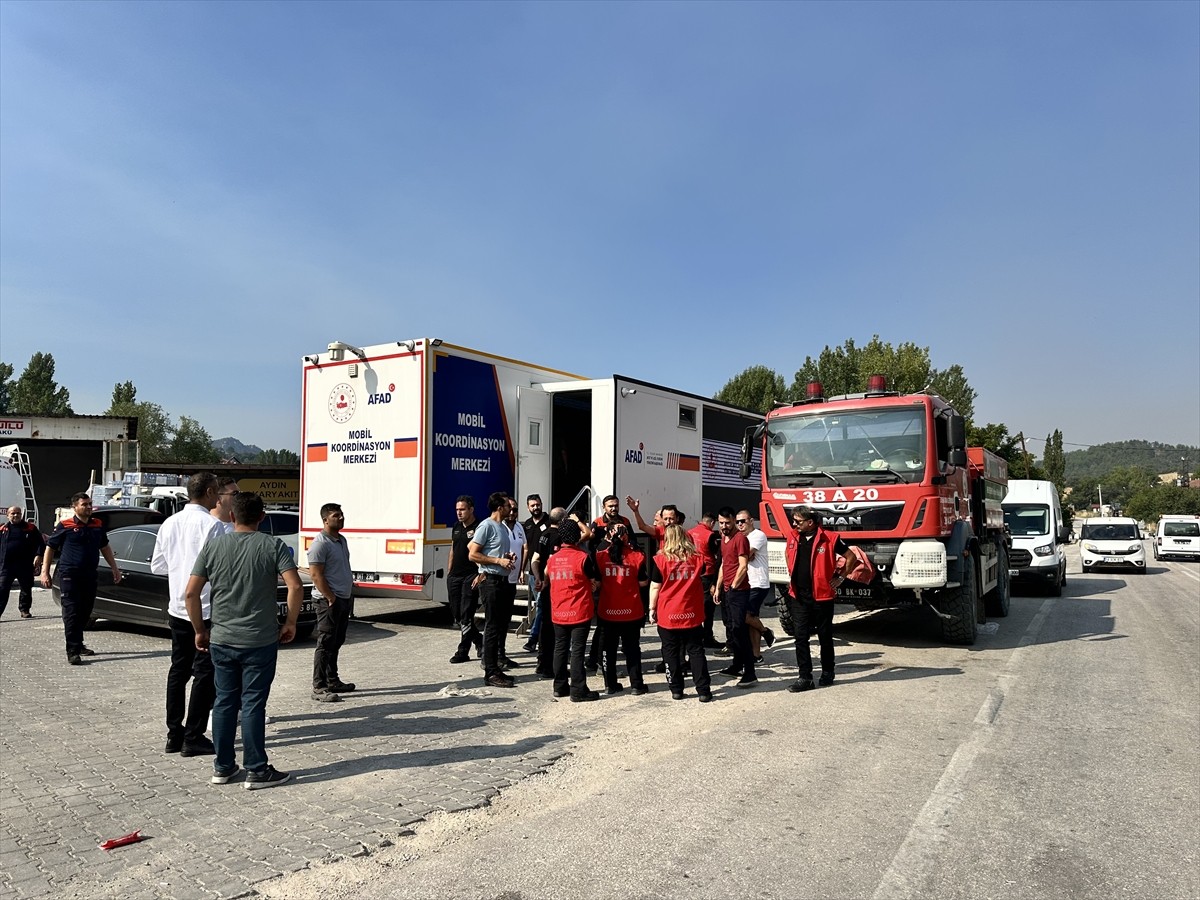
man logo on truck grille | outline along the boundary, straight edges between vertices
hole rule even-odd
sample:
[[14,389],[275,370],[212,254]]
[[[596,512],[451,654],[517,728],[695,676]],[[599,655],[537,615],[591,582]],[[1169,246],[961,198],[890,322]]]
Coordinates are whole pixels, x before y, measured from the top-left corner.
[[353,387],[346,383],[340,383],[333,388],[329,397],[328,406],[329,413],[332,419],[339,424],[347,422],[354,414],[356,406],[356,397]]

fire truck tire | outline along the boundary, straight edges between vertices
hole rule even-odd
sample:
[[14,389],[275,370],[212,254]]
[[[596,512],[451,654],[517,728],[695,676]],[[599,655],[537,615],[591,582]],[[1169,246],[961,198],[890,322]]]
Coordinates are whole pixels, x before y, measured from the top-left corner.
[[961,584],[956,588],[951,588],[942,592],[940,607],[941,614],[950,618],[939,617],[943,639],[950,642],[970,645],[975,642],[978,630],[977,609],[979,602],[978,591],[974,563],[968,560],[963,567]]
[[776,608],[780,626],[789,637],[795,637],[795,628],[787,598],[786,589],[777,589],[778,603]]
[[1007,617],[1010,608],[1011,588],[1008,565],[1008,556],[1006,550],[1003,546],[999,548],[997,563],[998,567],[997,582],[996,586],[985,598],[986,613],[989,617],[998,618]]

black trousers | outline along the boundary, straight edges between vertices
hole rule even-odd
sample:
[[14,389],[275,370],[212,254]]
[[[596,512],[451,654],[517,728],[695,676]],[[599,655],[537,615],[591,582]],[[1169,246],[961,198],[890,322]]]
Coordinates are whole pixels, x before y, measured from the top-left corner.
[[[172,642],[171,657],[166,686],[166,720],[168,740],[194,743],[206,733],[215,697],[214,670],[210,655],[196,651],[194,630],[189,620],[168,615]],[[192,684],[190,705],[187,700],[187,685],[190,678]],[[211,620],[204,623],[211,630]]]
[[600,668],[602,664],[604,649],[606,645],[606,630],[607,626],[605,622],[594,616],[593,621],[593,630],[586,664],[588,668]]
[[835,663],[832,629],[835,602],[816,602],[810,598],[797,599],[788,595],[787,602],[793,620],[796,639],[795,648],[799,680],[812,680],[813,666],[809,637],[811,629],[816,631],[819,644],[822,673],[833,676]]
[[551,617],[549,585],[547,583],[538,595],[537,601],[541,623],[538,641],[538,651],[536,671],[540,674],[554,673],[554,657],[556,642],[555,632]]
[[684,660],[689,658],[694,684],[699,695],[711,693],[711,682],[703,644],[703,626],[699,625],[689,629],[668,629],[658,625],[658,631],[662,645],[662,657],[666,664],[668,684],[673,693],[681,693],[684,688]]
[[91,618],[96,598],[97,586],[96,573],[94,569],[87,571],[74,569],[56,573],[59,581],[65,637],[66,655],[78,654],[84,645],[84,630]]
[[332,686],[341,682],[339,671],[339,653],[346,640],[351,608],[351,598],[338,598],[332,605],[324,598],[316,599],[317,612],[316,644],[313,669],[313,690],[332,689]]
[[33,566],[31,562],[28,566],[15,567],[0,567],[0,616],[2,616],[7,606],[14,581],[19,585],[19,591],[18,608],[20,612],[27,612],[31,611],[32,591],[34,580]]
[[754,656],[749,633],[749,627],[746,621],[746,615],[749,610],[750,590],[728,590],[725,596],[724,604],[726,608],[727,624],[733,659],[731,665],[741,671],[744,678],[756,678]]
[[701,581],[705,594],[704,598],[705,604],[704,641],[711,643],[717,643],[714,633],[714,625],[716,606],[711,590],[716,578],[712,576],[701,576]]
[[449,607],[453,622],[460,629],[460,639],[457,652],[461,655],[468,655],[473,646],[480,647],[481,638],[475,622],[475,615],[479,601],[479,591],[472,586],[475,574],[463,576],[448,575],[447,584]]
[[603,670],[606,687],[610,688],[618,684],[617,671],[617,649],[619,643],[625,656],[631,686],[640,687],[644,685],[641,660],[640,639],[641,621],[619,622],[603,621]]
[[507,574],[495,575],[486,573],[479,589],[479,596],[485,612],[485,624],[483,636],[482,658],[485,677],[503,674],[500,664],[504,656],[504,643],[510,626],[516,591],[516,585],[509,582]]
[[577,697],[586,695],[589,690],[586,680],[584,662],[590,621],[576,625],[564,625],[554,624],[554,648],[553,652],[554,692],[560,696],[568,694]]

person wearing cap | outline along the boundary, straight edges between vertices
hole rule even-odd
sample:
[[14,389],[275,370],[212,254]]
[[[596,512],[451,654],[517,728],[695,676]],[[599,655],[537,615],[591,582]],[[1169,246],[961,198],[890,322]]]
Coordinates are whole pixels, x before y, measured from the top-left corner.
[[578,546],[581,536],[579,524],[573,519],[565,518],[558,527],[560,547],[548,560],[545,567],[545,578],[549,586],[551,619],[555,633],[553,664],[555,697],[570,697],[572,703],[597,700],[599,693],[589,689],[586,680],[584,658],[588,634],[594,613],[593,591],[598,585],[598,574],[594,561]]
[[600,580],[600,589],[597,596],[597,616],[603,626],[603,645],[602,664],[607,693],[614,694],[624,690],[617,678],[616,654],[619,643],[624,653],[632,692],[638,696],[648,692],[642,674],[640,643],[640,631],[645,612],[640,589],[649,585],[645,555],[629,544],[629,534],[626,525],[618,521],[608,525],[605,539],[596,548],[595,561]]

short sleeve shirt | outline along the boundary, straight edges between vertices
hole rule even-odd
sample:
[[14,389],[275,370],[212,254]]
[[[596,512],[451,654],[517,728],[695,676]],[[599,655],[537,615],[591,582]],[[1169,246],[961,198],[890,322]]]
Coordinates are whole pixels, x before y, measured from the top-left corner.
[[[476,526],[474,534],[470,542],[478,545],[482,553],[486,556],[498,558],[503,556],[510,552],[510,546],[509,533],[505,525],[498,523],[490,517],[479,522]],[[489,574],[507,574],[505,570],[496,564],[479,564],[479,571]]]
[[[349,549],[345,537],[340,536],[335,540],[322,531],[314,539],[308,550],[308,558],[310,565],[317,564],[323,565],[324,578],[335,595],[335,599],[350,599],[353,594],[353,575],[350,563]],[[318,590],[314,586],[314,596],[322,596]]]
[[200,551],[192,574],[206,578],[211,585],[212,629],[210,639],[213,644],[250,649],[278,642],[279,576],[297,568],[288,547],[276,537],[261,532],[234,532],[209,540]]
[[[732,589],[732,582],[737,573],[739,562],[739,557],[744,556],[749,557],[749,544],[745,536],[740,533],[736,533],[727,541],[722,541],[721,551],[722,561],[722,586],[727,590]],[[746,589],[747,584],[738,585],[739,590]]]
[[58,554],[58,570],[81,570],[85,572],[96,569],[99,563],[101,549],[109,545],[107,533],[99,519],[91,518],[85,522],[81,522],[74,516],[57,523],[47,543]]
[[754,552],[754,557],[748,562],[748,570],[749,584],[751,588],[770,588],[768,540],[764,532],[756,528],[746,536],[750,547]]
[[480,523],[477,519],[468,526],[460,522],[456,523],[452,530],[452,543],[453,563],[447,575],[461,577],[474,576],[477,572],[477,566],[469,560],[468,545],[473,538],[475,530]]

